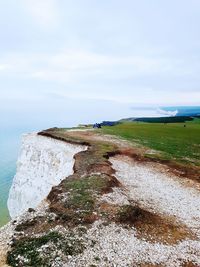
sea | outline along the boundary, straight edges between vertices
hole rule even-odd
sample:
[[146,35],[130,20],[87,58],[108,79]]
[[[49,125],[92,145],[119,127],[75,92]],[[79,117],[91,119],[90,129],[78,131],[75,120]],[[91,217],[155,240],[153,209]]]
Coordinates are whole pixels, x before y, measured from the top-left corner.
[[[12,182],[14,176],[16,172],[16,164],[18,155],[20,151],[21,139],[23,133],[37,131],[51,127],[55,126],[70,126],[77,125],[77,121],[82,122],[79,116],[76,120],[71,120],[69,124],[63,122],[59,125],[57,123],[53,123],[53,121],[47,120],[47,113],[46,119],[38,124],[36,122],[32,123],[30,120],[26,127],[24,120],[22,125],[20,127],[21,121],[13,123],[14,127],[8,127],[1,124],[0,135],[0,227],[6,224],[10,220],[9,213],[7,207],[7,201],[9,192]],[[188,109],[192,107],[174,107],[158,109],[154,108],[131,107],[130,117],[134,117],[145,116],[158,116],[169,115],[176,110],[178,115],[178,111],[181,111],[180,113],[188,114]],[[194,107],[192,111],[200,114],[200,107]],[[121,119],[118,113],[116,117]],[[88,116],[88,122],[90,119]],[[94,119],[92,117],[92,122]]]
[[10,186],[11,186],[12,180],[16,171],[16,162],[17,156],[19,149],[20,138],[19,133],[18,133],[14,131],[6,131],[4,128],[4,131],[1,131],[0,136],[0,154],[1,152],[0,161],[0,227],[9,221],[9,215],[7,207],[7,202],[8,194]]

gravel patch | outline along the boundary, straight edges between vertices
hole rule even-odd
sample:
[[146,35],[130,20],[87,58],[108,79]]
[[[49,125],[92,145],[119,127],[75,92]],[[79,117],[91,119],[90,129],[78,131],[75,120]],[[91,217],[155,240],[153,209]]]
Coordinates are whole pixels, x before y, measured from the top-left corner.
[[128,200],[126,193],[125,191],[120,188],[113,188],[113,192],[106,194],[105,194],[98,200],[101,202],[105,202],[112,205],[117,205],[121,206],[124,205],[128,205],[131,203]]
[[11,223],[8,223],[8,224],[0,229],[0,266],[2,267],[7,266],[6,263],[6,254],[7,252],[11,241],[15,226]]
[[182,266],[184,262],[191,261],[197,264],[200,264],[200,242],[187,240],[179,243],[173,246],[156,243],[150,243],[136,237],[136,231],[134,228],[130,229],[125,229],[120,226],[113,223],[107,226],[106,226],[99,221],[94,223],[92,228],[87,232],[87,238],[93,241],[94,246],[88,246],[83,253],[75,257],[73,257],[63,266],[68,267],[96,266],[101,267],[129,267],[138,266],[142,263],[151,264],[162,264],[162,266],[172,267],[176,266],[177,267]]
[[183,223],[200,237],[200,193],[197,189],[185,186],[184,184],[180,182],[180,178],[172,176],[168,173],[161,172],[150,164],[137,163],[127,157],[117,156],[114,158],[110,159],[114,169],[116,170],[116,176],[122,184],[124,184],[129,190],[129,195],[130,199],[138,203],[145,208],[154,212],[165,215],[172,216],[178,221]]

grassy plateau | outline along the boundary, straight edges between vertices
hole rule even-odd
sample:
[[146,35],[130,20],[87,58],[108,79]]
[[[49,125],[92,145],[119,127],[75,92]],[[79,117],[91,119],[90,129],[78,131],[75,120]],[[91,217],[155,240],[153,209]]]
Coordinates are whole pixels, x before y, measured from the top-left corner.
[[158,157],[163,159],[172,160],[176,161],[183,164],[191,164],[196,166],[200,166],[200,119],[196,119],[190,122],[182,123],[173,123],[169,124],[157,123],[131,122],[126,122],[110,127],[103,127],[102,129],[103,133],[117,136],[132,142],[136,143],[154,150],[158,151],[158,154],[150,155],[146,155],[149,156]]

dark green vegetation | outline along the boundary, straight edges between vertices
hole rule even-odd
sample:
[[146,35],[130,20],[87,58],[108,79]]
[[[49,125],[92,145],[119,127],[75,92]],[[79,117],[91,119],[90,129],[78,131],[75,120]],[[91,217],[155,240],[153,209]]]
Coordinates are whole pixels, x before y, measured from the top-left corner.
[[[77,238],[72,234],[63,236],[63,235],[57,232],[51,232],[47,234],[40,237],[19,240],[14,242],[12,251],[8,252],[7,259],[7,263],[14,267],[19,266],[48,267],[52,266],[52,260],[55,260],[59,254],[60,250],[64,255],[69,256],[76,255],[80,253],[84,250],[84,246],[81,240]],[[51,256],[54,255],[54,257]]]
[[188,121],[193,121],[194,118],[189,116],[176,116],[174,117],[164,117],[148,118],[138,118],[133,121],[137,121],[140,122],[157,123],[182,123]]
[[[123,122],[140,122],[157,123],[181,123],[191,121],[193,121],[199,118],[200,118],[200,116],[194,115],[196,116],[183,116],[165,117],[151,117],[135,118],[131,118],[123,119],[115,123],[115,125],[116,125]],[[101,125],[104,126],[115,126],[113,125]]]
[[108,134],[115,135],[150,148],[157,151],[156,155],[152,154],[147,156],[177,161],[184,164],[190,164],[200,166],[200,119],[195,119],[194,121],[185,123],[175,123],[171,124],[132,122],[127,122],[111,127],[103,127],[103,133]]
[[15,229],[17,232],[23,231],[30,227],[34,226],[37,222],[37,220],[35,219],[31,219],[33,220],[29,220],[20,224],[17,225]]

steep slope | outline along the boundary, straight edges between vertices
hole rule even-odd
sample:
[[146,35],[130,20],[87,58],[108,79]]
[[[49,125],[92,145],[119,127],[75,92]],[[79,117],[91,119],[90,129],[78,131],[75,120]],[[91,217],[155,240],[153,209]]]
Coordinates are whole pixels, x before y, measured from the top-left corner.
[[50,139],[36,134],[28,134],[23,136],[21,152],[17,164],[17,173],[13,181],[8,200],[8,207],[11,217],[14,218],[22,214],[29,208],[36,208],[41,201],[47,197],[53,186],[57,185],[66,177],[73,174],[74,159],[74,155],[79,152],[87,149],[87,147],[85,146],[69,144],[65,144],[62,142],[54,139]]

